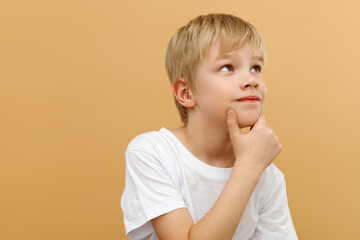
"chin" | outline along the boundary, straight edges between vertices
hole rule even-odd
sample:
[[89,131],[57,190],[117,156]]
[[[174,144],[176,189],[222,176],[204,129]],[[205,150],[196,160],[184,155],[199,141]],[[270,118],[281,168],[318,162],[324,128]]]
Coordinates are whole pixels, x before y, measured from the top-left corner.
[[240,128],[252,127],[257,121],[260,115],[261,114],[255,114],[257,115],[249,116],[238,117],[238,123]]

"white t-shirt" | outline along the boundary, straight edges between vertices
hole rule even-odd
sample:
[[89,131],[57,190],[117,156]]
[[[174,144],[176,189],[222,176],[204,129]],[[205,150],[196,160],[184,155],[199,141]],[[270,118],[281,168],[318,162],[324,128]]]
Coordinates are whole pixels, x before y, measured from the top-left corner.
[[[137,239],[158,240],[150,220],[164,214],[179,208],[187,208],[195,223],[201,219],[211,208],[221,193],[230,175],[232,168],[220,168],[211,166],[197,159],[177,138],[174,134],[165,128],[162,128],[158,131],[153,131],[141,134],[135,137],[129,144],[126,151],[126,177],[125,188],[121,200],[121,205],[124,215],[124,223],[127,235],[130,239]],[[286,187],[283,173],[272,163],[263,173],[249,201],[234,235],[233,239],[240,240],[257,239],[268,240],[293,240],[297,239],[287,202]]]

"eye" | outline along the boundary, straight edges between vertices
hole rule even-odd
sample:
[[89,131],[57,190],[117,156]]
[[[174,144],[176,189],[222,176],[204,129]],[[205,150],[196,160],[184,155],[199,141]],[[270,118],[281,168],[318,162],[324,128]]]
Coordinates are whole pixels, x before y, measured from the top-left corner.
[[260,65],[256,65],[251,68],[250,72],[254,72],[254,71],[251,70],[254,69],[255,69],[255,73],[256,72],[261,72],[261,68],[262,69]]
[[234,69],[232,65],[228,64],[227,64],[223,66],[222,66],[220,70],[221,71],[234,71]]

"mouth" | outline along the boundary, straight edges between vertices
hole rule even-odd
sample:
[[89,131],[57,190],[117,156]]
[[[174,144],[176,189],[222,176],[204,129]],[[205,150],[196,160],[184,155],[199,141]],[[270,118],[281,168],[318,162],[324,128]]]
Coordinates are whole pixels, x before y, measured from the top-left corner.
[[260,102],[260,97],[259,97],[256,95],[248,95],[250,96],[246,96],[238,99],[235,101],[246,102]]

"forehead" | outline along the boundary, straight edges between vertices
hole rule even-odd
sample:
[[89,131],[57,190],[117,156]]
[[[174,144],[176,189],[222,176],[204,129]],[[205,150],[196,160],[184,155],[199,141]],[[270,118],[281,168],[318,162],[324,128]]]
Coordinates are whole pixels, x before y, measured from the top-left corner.
[[216,41],[216,42],[210,45],[208,52],[205,57],[205,61],[218,61],[226,59],[230,59],[234,57],[238,54],[249,56],[252,60],[256,60],[261,61],[261,55],[255,51],[254,50],[254,49],[248,41],[237,47],[235,49],[226,51],[221,45],[220,41]]

